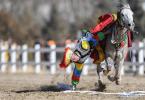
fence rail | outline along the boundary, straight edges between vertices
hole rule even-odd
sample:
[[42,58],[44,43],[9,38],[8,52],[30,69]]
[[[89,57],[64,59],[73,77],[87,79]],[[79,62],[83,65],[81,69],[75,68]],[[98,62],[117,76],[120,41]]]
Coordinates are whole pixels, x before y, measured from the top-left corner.
[[[64,47],[56,47],[56,45],[54,44],[49,46],[49,48],[42,48],[39,43],[35,45],[34,48],[27,48],[29,47],[25,44],[20,48],[19,49],[15,46],[17,45],[11,45],[11,47],[10,48],[1,45],[0,52],[0,72],[5,73],[8,67],[10,68],[12,73],[16,73],[17,71],[18,66],[22,66],[21,67],[22,72],[27,72],[29,65],[33,66],[35,74],[36,73],[40,73],[42,68],[42,65],[49,66],[50,66],[50,72],[51,74],[55,74],[57,70],[56,69],[58,68],[58,64],[57,53],[63,53],[64,51]],[[132,56],[130,57],[134,60],[129,61],[125,61],[124,66],[128,66],[123,70],[123,74],[126,70],[138,71],[139,76],[140,75],[144,75],[144,70],[145,64],[144,60],[145,56],[145,47],[141,41],[138,46],[139,47],[135,47],[129,48],[129,52],[132,52]],[[87,60],[84,67],[83,72],[84,75],[86,75],[88,74],[88,70],[90,66],[90,60]],[[49,61],[44,61],[41,59],[42,53],[48,53],[48,55],[45,55],[48,57]],[[66,73],[70,74],[72,69],[72,65],[66,69]],[[32,53],[33,53],[34,58],[31,62],[29,59],[29,54]],[[71,44],[66,44],[66,46],[74,47],[73,46],[75,45],[71,46]],[[21,60],[16,56],[20,55],[19,56],[21,55]],[[138,57],[135,56],[138,55]],[[92,64],[91,66],[93,66]],[[136,52],[133,52],[134,51]],[[132,67],[129,67],[130,66]]]

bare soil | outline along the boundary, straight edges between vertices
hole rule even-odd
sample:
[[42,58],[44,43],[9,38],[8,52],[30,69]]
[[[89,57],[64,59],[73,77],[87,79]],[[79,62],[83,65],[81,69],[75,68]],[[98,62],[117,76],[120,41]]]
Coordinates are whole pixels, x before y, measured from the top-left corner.
[[[64,77],[64,74],[58,74],[54,75],[46,74],[38,74],[40,75],[34,74],[0,74],[0,100],[127,100],[145,100],[145,96],[133,96],[125,97],[117,95],[111,95],[98,94],[78,93],[64,93],[59,89],[57,87],[57,83],[65,83],[69,84],[70,82],[70,76],[69,76],[67,81]],[[105,93],[112,93],[124,92],[137,91],[142,90],[140,91],[145,91],[145,77],[128,75],[129,76],[123,76],[121,85],[115,85],[117,84],[111,82],[105,78],[104,79],[104,84],[105,82],[107,88],[106,89],[104,92]],[[82,76],[80,82],[78,86],[78,90],[83,91],[89,91],[93,89],[95,89],[95,84],[97,81],[97,76],[94,74],[87,76]]]

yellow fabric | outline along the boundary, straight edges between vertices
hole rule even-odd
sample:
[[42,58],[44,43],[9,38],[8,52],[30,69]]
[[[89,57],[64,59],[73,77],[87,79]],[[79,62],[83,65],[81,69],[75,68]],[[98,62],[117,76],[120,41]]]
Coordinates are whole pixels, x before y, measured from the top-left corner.
[[84,64],[75,63],[76,67],[78,70],[82,70]]
[[112,14],[114,22],[115,21],[117,20],[117,14]]
[[68,65],[71,63],[71,59],[72,51],[70,49],[66,51],[65,58],[65,64]]
[[97,51],[99,56],[99,60],[98,58],[95,62],[95,64],[99,64],[101,62],[105,59],[105,55],[102,48],[98,45],[96,48]]
[[87,50],[88,49],[90,48],[89,43],[87,41],[83,40],[81,44],[83,49]]

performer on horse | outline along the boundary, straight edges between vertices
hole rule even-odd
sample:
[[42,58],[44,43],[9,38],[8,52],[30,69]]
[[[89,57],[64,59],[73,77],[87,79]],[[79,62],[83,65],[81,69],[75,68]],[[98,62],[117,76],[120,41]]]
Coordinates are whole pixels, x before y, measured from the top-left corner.
[[[85,60],[89,57],[90,57],[95,60],[94,61],[93,63],[98,64],[106,59],[107,63],[107,69],[103,68],[102,68],[103,70],[108,72],[110,71],[112,66],[112,62],[110,62],[110,58],[106,58],[105,56],[106,56],[103,49],[105,48],[105,44],[106,38],[108,34],[112,34],[112,43],[116,43],[116,40],[114,40],[115,34],[117,34],[116,28],[119,27],[121,28],[119,29],[126,29],[125,32],[127,32],[128,43],[128,47],[130,47],[132,43],[131,39],[132,37],[132,33],[134,30],[134,23],[132,17],[129,17],[125,15],[128,13],[124,12],[123,8],[120,8],[116,14],[108,13],[103,15],[98,18],[98,22],[96,26],[93,28],[89,30],[82,30],[82,36],[78,41],[74,50],[71,50],[69,47],[65,48],[64,56],[62,62],[61,60],[60,66],[61,68],[65,68],[69,66],[70,63],[74,63],[75,65],[75,69],[74,67],[72,78],[72,82],[73,90],[76,89],[77,84],[79,83],[80,77],[84,64]],[[115,45],[117,46],[122,46],[125,44],[123,43],[119,44]],[[120,37],[123,38],[125,37]]]

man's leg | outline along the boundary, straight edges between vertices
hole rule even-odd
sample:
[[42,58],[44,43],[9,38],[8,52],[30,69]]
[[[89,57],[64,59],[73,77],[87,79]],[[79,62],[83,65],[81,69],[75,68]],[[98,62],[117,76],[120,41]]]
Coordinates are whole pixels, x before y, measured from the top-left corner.
[[80,78],[81,74],[84,64],[75,63],[74,62],[75,66],[72,77],[72,82],[73,90],[75,90],[77,85],[78,85]]

